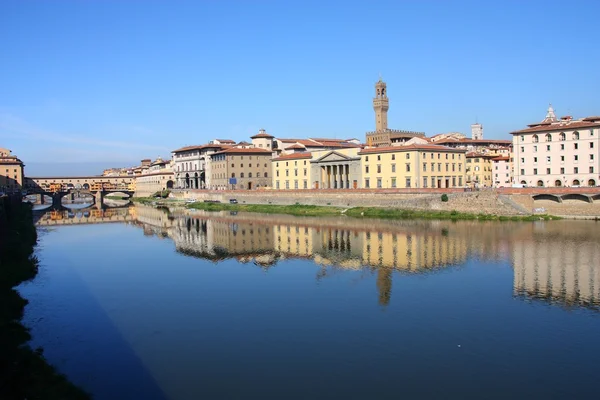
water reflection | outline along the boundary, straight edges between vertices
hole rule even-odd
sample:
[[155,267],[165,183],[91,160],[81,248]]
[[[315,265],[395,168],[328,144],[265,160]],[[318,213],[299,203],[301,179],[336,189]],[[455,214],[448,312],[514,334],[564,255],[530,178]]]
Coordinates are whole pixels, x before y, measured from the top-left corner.
[[472,258],[494,261],[511,260],[514,271],[514,293],[518,298],[542,300],[567,306],[584,306],[596,308],[600,305],[600,267],[596,261],[600,252],[600,236],[596,223],[584,221],[560,221],[533,223],[515,223],[428,221],[368,221],[345,218],[301,218],[286,216],[196,212],[192,215],[144,206],[137,206],[131,213],[146,234],[172,239],[178,252],[186,255],[214,261],[233,258],[243,263],[251,263],[266,269],[274,266],[281,260],[289,258],[309,259],[321,267],[316,279],[324,279],[342,269],[361,270],[375,275],[380,304],[387,305],[391,301],[394,272],[412,274],[432,273],[445,268],[459,267]]

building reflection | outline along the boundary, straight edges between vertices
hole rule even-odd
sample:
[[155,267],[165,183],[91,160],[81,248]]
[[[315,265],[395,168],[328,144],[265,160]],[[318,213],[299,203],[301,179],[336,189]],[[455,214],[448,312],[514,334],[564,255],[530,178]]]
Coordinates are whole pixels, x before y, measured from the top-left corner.
[[387,305],[391,301],[393,281],[400,274],[424,274],[462,266],[468,260],[483,260],[495,262],[511,259],[514,269],[513,293],[520,299],[537,299],[570,306],[580,305],[596,307],[600,305],[600,268],[594,261],[600,257],[600,233],[595,224],[584,221],[568,221],[568,230],[560,220],[547,223],[514,223],[430,221],[382,221],[330,218],[300,218],[284,216],[198,212],[178,215],[147,206],[136,206],[135,216],[144,229],[144,233],[172,238],[177,251],[183,254],[215,261],[234,258],[243,263],[251,263],[266,269],[275,266],[279,260],[294,258],[308,259],[318,265],[317,279],[326,279],[342,270],[360,270],[374,275],[380,304]]
[[597,224],[583,221],[570,221],[568,232],[561,223],[547,224],[543,227],[530,226],[529,231],[513,242],[514,290],[515,295],[529,299],[542,300],[567,306],[581,306],[596,307],[600,306],[600,238],[600,233],[597,228]]

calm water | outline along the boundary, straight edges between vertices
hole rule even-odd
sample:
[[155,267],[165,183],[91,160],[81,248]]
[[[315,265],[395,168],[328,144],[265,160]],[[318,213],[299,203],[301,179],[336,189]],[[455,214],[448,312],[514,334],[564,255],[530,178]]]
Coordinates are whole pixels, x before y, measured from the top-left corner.
[[402,222],[217,213],[178,214],[141,206],[129,209],[97,210],[47,214],[40,218],[40,243],[38,251],[42,266],[38,278],[19,289],[30,302],[24,322],[32,328],[34,346],[43,346],[48,359],[98,399],[435,399],[599,398],[598,375],[600,324],[600,224],[586,221],[559,221],[528,223]]

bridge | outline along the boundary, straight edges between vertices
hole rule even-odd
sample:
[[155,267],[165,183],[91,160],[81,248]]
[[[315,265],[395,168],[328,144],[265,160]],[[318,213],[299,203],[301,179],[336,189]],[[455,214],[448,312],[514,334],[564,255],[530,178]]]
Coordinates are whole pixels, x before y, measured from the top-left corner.
[[54,208],[60,208],[64,196],[70,194],[74,198],[75,194],[91,196],[96,204],[101,204],[105,195],[111,193],[122,193],[128,197],[132,196],[135,190],[135,176],[76,176],[74,177],[29,177],[25,178],[24,187],[28,193],[40,195],[40,203],[44,204],[45,201],[44,196],[48,196],[52,198],[52,204]]
[[88,208],[79,210],[53,210],[43,214],[36,224],[38,226],[76,225],[81,224],[113,223],[135,221],[135,213],[131,212],[130,208],[112,209],[103,210],[99,209],[92,209]]

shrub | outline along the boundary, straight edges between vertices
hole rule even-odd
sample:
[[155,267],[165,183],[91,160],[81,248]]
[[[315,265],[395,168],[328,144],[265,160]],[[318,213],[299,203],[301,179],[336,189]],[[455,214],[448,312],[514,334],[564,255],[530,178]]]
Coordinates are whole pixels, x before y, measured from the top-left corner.
[[442,202],[448,202],[448,198],[447,194],[442,194],[441,199]]

